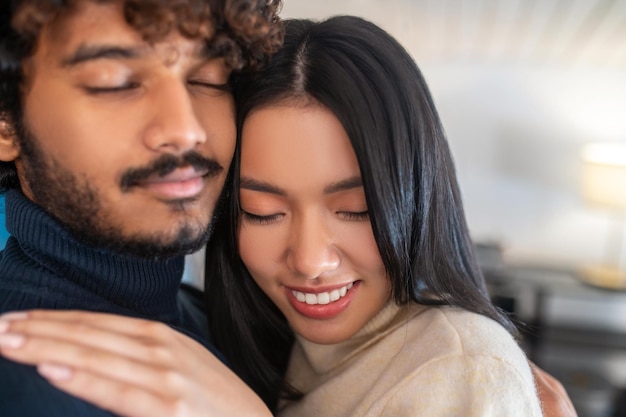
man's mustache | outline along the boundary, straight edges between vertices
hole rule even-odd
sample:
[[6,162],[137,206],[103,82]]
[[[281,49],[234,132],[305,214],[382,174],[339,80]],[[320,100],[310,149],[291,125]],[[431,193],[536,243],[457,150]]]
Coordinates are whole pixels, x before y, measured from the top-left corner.
[[162,177],[169,174],[177,169],[191,166],[204,177],[214,177],[220,174],[224,169],[218,162],[213,159],[207,158],[194,151],[192,151],[180,156],[176,156],[169,154],[164,154],[149,165],[145,167],[129,169],[123,175],[121,179],[121,187],[124,192],[132,187],[138,185],[152,177]]

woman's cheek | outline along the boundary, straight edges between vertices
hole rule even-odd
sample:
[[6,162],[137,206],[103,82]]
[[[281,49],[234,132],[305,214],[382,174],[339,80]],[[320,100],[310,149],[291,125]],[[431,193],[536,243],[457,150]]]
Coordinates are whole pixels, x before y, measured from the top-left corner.
[[266,280],[268,275],[271,275],[271,269],[276,263],[276,253],[277,248],[271,233],[266,233],[262,230],[257,230],[264,228],[257,226],[253,227],[242,225],[239,234],[239,248],[241,259],[257,283],[261,285],[261,281]]

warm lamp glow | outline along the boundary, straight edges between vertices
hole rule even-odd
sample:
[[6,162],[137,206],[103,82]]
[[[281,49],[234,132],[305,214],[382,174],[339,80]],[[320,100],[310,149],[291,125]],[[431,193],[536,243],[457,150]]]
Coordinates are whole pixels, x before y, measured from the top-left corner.
[[583,196],[591,203],[616,209],[620,219],[619,227],[613,228],[611,243],[608,250],[612,255],[609,263],[600,265],[589,265],[581,270],[581,278],[589,284],[607,289],[626,290],[626,267],[623,255],[624,229],[624,219],[626,215],[626,144],[606,143],[594,143],[584,147],[582,154],[583,164],[582,187]]
[[583,149],[582,156],[583,161],[582,188],[584,198],[591,203],[618,209],[626,209],[626,144],[602,143],[587,144]]

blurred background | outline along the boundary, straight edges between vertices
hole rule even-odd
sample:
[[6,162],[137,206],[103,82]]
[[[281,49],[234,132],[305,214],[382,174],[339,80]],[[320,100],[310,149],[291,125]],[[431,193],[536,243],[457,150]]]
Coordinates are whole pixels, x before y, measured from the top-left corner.
[[626,0],[285,0],[281,17],[304,17],[317,19],[339,14],[354,14],[375,22],[396,37],[411,53],[425,76],[441,116],[454,156],[469,224],[494,300],[526,323],[524,345],[531,358],[564,382],[581,417],[626,416],[622,389],[626,387],[626,248],[623,242],[626,201],[626,161],[622,147],[626,145]]
[[[354,14],[375,22],[396,37],[414,57],[429,84],[445,128],[455,160],[470,229],[494,301],[520,319],[524,346],[531,359],[561,380],[572,397],[580,417],[626,417],[626,247],[624,240],[626,204],[626,85],[626,0],[285,0],[281,17],[302,17],[318,19],[339,14]],[[0,197],[0,223],[4,224],[4,205]],[[0,245],[4,244],[6,233],[0,226]]]

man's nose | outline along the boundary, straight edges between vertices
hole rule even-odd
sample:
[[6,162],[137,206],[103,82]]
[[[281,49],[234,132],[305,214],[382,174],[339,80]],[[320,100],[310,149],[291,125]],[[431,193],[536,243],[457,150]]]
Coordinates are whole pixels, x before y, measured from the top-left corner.
[[305,219],[292,227],[288,249],[287,258],[288,267],[297,275],[309,279],[315,279],[326,273],[331,272],[337,269],[341,262],[341,254],[339,249],[336,245],[331,231],[324,220]]
[[178,80],[167,79],[162,81],[156,86],[151,98],[152,117],[144,133],[144,143],[150,149],[157,151],[178,154],[182,154],[192,149],[206,141],[206,133],[197,116],[192,97],[185,83]]

